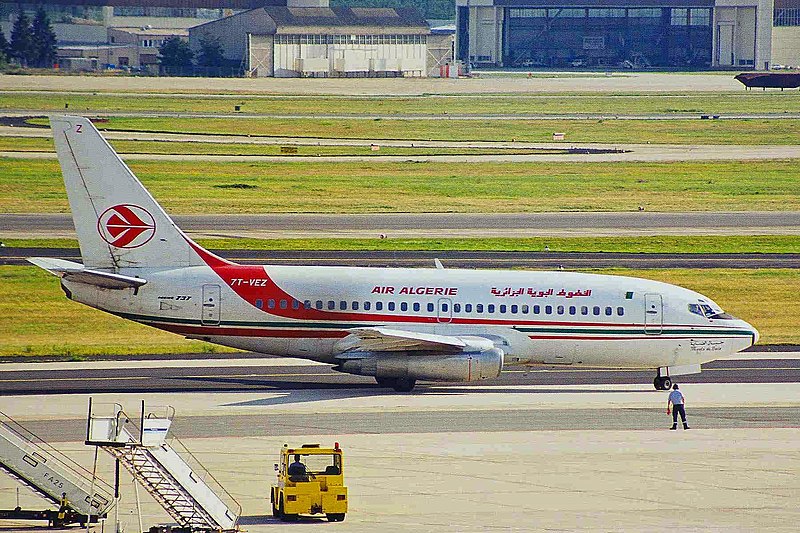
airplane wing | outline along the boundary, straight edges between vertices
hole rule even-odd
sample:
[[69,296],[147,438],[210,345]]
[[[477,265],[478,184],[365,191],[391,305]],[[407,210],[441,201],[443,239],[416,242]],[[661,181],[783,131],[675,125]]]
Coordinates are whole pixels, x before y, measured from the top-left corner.
[[29,262],[46,270],[52,274],[67,280],[112,289],[136,288],[148,283],[144,279],[85,268],[82,264],[61,259],[49,258],[27,258]]
[[336,344],[340,352],[357,351],[382,352],[427,352],[450,353],[469,352],[486,350],[494,347],[493,341],[482,337],[470,336],[450,336],[381,327],[352,328],[349,335]]

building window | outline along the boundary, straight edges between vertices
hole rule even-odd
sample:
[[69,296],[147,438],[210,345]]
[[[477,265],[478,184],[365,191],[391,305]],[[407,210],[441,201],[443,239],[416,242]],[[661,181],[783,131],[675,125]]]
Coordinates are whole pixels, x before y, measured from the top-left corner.
[[773,26],[800,26],[800,8],[782,8],[774,10],[774,15]]
[[673,26],[684,26],[688,25],[688,8],[671,8],[671,20],[670,24]]
[[689,24],[692,26],[711,26],[711,13],[709,9],[690,9],[690,15]]

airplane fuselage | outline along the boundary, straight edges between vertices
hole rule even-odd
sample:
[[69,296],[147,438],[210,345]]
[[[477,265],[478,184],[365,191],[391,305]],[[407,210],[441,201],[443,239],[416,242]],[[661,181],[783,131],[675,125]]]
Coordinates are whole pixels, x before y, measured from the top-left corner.
[[710,301],[699,293],[672,285],[638,278],[565,272],[484,271],[478,270],[327,267],[245,266],[221,263],[213,266],[164,269],[128,269],[120,273],[146,278],[149,283],[135,290],[110,290],[79,283],[64,282],[73,299],[123,317],[192,338],[256,352],[334,363],[344,348],[340,343],[352,328],[376,326],[453,336],[476,335],[492,339],[505,354],[504,363],[554,363],[612,367],[655,368],[698,364],[730,355],[754,344],[756,332],[745,322],[737,319],[713,319],[690,312],[688,305]]

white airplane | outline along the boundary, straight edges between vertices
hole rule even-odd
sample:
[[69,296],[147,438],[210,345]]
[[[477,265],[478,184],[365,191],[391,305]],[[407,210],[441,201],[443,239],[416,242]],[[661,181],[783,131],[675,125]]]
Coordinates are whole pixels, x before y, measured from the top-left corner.
[[50,119],[84,264],[40,257],[28,260],[60,277],[66,297],[112,314],[190,338],[266,354],[309,359],[331,364],[340,372],[376,377],[377,384],[403,392],[411,391],[417,380],[467,382],[497,377],[505,366],[519,364],[558,364],[594,367],[656,369],[655,388],[668,389],[674,376],[700,372],[701,363],[732,355],[756,343],[759,334],[753,326],[727,314],[707,296],[674,285],[630,277],[563,272],[442,269],[440,262],[430,269],[239,265],[207,252],[179,229],[90,122],[84,117],[56,116]]

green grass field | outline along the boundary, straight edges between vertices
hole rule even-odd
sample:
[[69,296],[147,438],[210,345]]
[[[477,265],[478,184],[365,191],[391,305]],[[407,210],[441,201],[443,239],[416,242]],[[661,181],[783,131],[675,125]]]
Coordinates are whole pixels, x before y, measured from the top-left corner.
[[[129,158],[130,167],[170,213],[256,213],[283,212],[371,213],[376,212],[537,212],[560,211],[636,211],[640,205],[651,211],[703,211],[800,210],[796,161],[710,162],[646,163],[475,163],[456,165],[450,163],[308,162],[293,161],[212,163],[205,161],[139,161]],[[0,212],[67,212],[68,206],[57,161],[51,160],[0,159]]]
[[[800,236],[791,235],[661,236],[622,237],[568,237],[504,238],[450,238],[444,239],[364,238],[273,239],[219,238],[198,239],[199,244],[209,249],[219,251],[224,255],[224,251],[233,249],[307,251],[311,250],[380,251],[523,251],[542,252],[546,247],[552,252],[671,253],[675,254],[692,253],[800,253]],[[9,247],[30,248],[78,248],[77,239],[35,239],[4,239],[4,244]]]
[[153,111],[158,112],[233,113],[236,105],[243,113],[284,115],[410,115],[471,115],[501,114],[524,115],[547,114],[604,114],[635,115],[689,113],[708,114],[800,112],[800,95],[796,91],[774,92],[742,92],[708,94],[632,94],[572,95],[567,94],[537,95],[443,95],[358,97],[270,95],[201,96],[171,95],[127,95],[96,93],[39,93],[19,91],[0,94],[0,110],[30,110],[40,112],[112,112]]
[[[102,354],[139,354],[146,353],[223,352],[227,349],[189,340],[127,321],[67,300],[60,289],[58,279],[33,266],[2,266],[0,270],[0,284],[3,288],[3,296],[0,300],[0,356],[19,355],[71,355],[77,357]],[[800,278],[794,270],[631,270],[615,269],[596,272],[638,276],[678,284],[698,291],[712,298],[729,312],[754,324],[762,335],[761,344],[800,343],[800,331],[796,326],[796,318],[800,313],[800,301],[795,296],[800,290]]]
[[[497,120],[446,120],[401,118],[393,119],[301,118],[200,118],[111,117],[107,123],[98,124],[99,128],[108,130],[311,138],[386,140],[499,141],[551,142],[554,131],[565,133],[566,142],[597,143],[786,145],[795,144],[800,136],[800,119],[692,120],[527,120],[519,119]],[[36,119],[41,123],[46,123],[46,119]]]

